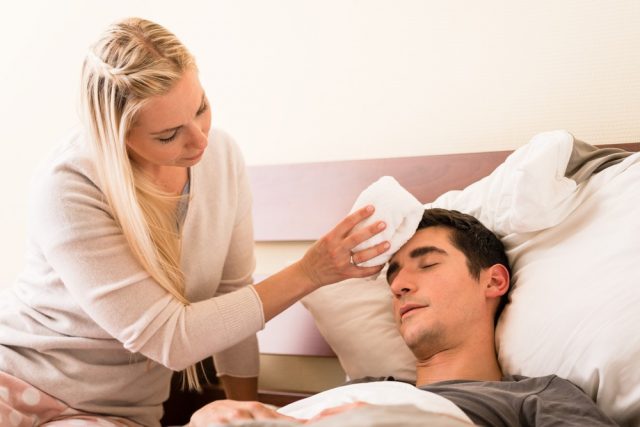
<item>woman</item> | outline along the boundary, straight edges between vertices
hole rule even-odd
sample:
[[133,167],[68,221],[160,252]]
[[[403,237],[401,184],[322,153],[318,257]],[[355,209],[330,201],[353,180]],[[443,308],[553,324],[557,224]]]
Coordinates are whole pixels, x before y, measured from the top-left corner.
[[84,420],[91,425],[159,425],[163,402],[168,396],[171,370],[184,370],[190,387],[198,388],[194,365],[212,353],[225,390],[230,398],[255,399],[259,357],[255,334],[271,318],[316,288],[351,277],[362,277],[376,273],[380,268],[359,268],[354,264],[374,257],[388,248],[386,243],[352,254],[351,249],[384,228],[382,223],[351,233],[354,226],[372,213],[372,207],[351,214],[309,249],[302,259],[254,287],[251,283],[254,262],[250,194],[244,165],[238,148],[223,131],[210,130],[211,111],[198,77],[194,58],[173,34],[157,24],[139,19],[128,19],[112,26],[86,56],[82,75],[83,129],[69,139],[37,176],[31,204],[27,264],[13,289],[0,300],[0,424],[27,425],[46,423],[57,425]]

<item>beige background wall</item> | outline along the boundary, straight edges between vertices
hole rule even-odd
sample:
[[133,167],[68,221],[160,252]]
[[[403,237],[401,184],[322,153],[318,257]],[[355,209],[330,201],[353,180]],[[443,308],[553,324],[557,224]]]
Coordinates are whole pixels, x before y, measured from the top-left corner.
[[[544,0],[533,2],[506,0],[465,1],[389,0],[206,0],[162,1],[35,0],[5,4],[0,19],[0,140],[3,156],[0,179],[5,189],[0,216],[3,238],[0,247],[0,287],[11,283],[20,269],[24,247],[26,198],[29,180],[36,166],[64,134],[76,124],[76,91],[81,61],[88,46],[109,22],[132,14],[154,19],[174,31],[198,57],[203,82],[213,104],[214,123],[234,135],[250,164],[347,159],[509,149],[521,145],[537,132],[561,127],[592,143],[640,141],[640,3],[636,0]],[[258,273],[267,274],[296,257],[301,247],[284,248],[260,244]]]

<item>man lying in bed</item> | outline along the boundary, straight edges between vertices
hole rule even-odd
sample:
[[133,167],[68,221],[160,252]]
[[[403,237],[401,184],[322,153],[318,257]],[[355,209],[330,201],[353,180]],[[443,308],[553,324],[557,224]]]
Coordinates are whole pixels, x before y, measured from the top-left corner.
[[[584,426],[617,425],[601,412],[590,398],[572,383],[555,376],[532,378],[503,375],[497,359],[494,336],[495,322],[506,302],[510,281],[510,269],[503,245],[497,237],[473,217],[455,211],[427,209],[415,234],[390,260],[387,277],[393,296],[393,311],[401,335],[416,357],[417,388],[446,397],[463,410],[473,423],[488,426],[544,426],[549,425]],[[221,421],[233,418],[286,418],[267,407],[256,403],[221,401],[206,406],[194,414],[192,421],[193,426],[206,425],[206,421]],[[337,410],[329,410],[328,415],[355,409],[348,405]],[[390,378],[367,378],[355,382],[394,380]]]

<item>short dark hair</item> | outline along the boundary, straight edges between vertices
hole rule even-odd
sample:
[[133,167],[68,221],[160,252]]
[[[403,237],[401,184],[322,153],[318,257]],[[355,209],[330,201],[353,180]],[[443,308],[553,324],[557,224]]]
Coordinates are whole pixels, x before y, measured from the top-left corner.
[[[451,231],[450,236],[451,243],[465,255],[469,272],[475,279],[479,279],[481,270],[496,264],[502,264],[507,270],[511,278],[511,270],[504,246],[499,238],[490,230],[483,225],[479,220],[472,216],[458,211],[438,208],[424,210],[423,216],[418,226],[417,231],[425,228],[438,226],[447,228]],[[508,301],[511,285],[501,298],[496,311],[495,318],[496,322]]]

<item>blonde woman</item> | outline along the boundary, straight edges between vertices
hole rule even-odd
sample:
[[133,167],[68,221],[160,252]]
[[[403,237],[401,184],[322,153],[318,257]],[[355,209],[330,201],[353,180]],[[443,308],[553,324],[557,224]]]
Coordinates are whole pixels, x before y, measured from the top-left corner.
[[193,365],[213,354],[221,381],[229,398],[256,399],[258,352],[255,334],[271,318],[317,287],[352,277],[363,277],[377,272],[378,268],[359,268],[353,264],[376,256],[388,248],[387,243],[353,254],[350,250],[385,227],[382,223],[352,233],[353,227],[372,213],[371,207],[351,214],[309,249],[302,259],[255,286],[251,284],[254,265],[250,193],[243,161],[237,146],[224,132],[210,128],[211,108],[200,82],[194,58],[173,34],[157,24],[141,19],[128,19],[111,26],[87,54],[82,75],[83,126],[60,149],[34,180],[26,269],[12,289],[0,297],[0,425],[76,425],[80,419],[88,425],[159,425],[163,401],[167,398],[172,370],[184,370],[190,387],[199,387]]

